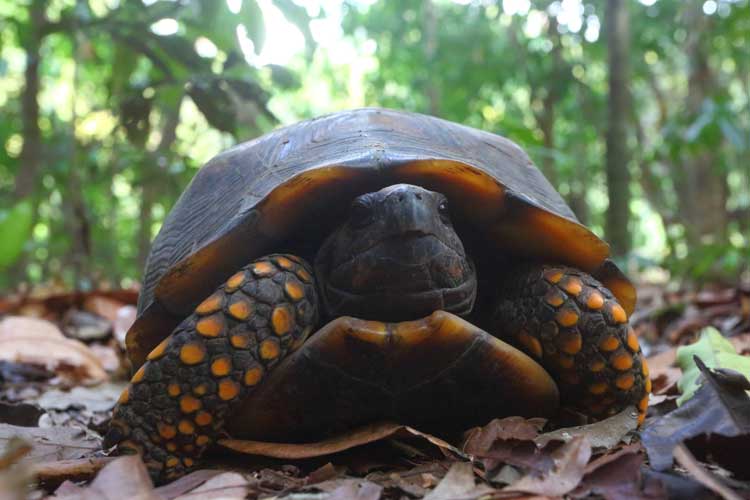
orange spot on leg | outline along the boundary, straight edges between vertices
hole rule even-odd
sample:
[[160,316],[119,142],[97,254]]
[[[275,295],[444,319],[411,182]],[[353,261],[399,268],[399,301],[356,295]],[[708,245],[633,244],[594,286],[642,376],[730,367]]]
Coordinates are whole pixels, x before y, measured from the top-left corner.
[[233,347],[239,349],[244,349],[248,347],[250,343],[250,339],[247,335],[243,334],[235,334],[230,336],[230,342]]
[[543,275],[544,279],[550,283],[555,284],[561,280],[563,276],[563,272],[558,269],[549,269],[544,271]]
[[628,328],[627,340],[626,342],[629,349],[633,352],[638,352],[640,348],[639,343],[637,336],[632,328]]
[[251,267],[251,270],[254,275],[258,277],[265,277],[270,276],[276,272],[274,267],[271,263],[264,261],[254,263]]
[[144,364],[138,369],[131,379],[131,383],[135,384],[140,383],[143,379],[145,375],[145,373],[146,365]]
[[233,275],[227,280],[225,289],[229,292],[232,292],[242,286],[245,281],[246,276],[244,271],[239,271]]
[[177,384],[172,383],[168,385],[167,390],[168,394],[172,397],[174,397],[178,396],[181,392],[180,386]]
[[229,374],[232,368],[231,359],[227,356],[222,356],[212,361],[210,368],[212,374],[218,377],[225,376]]
[[240,390],[239,385],[231,379],[224,379],[219,383],[218,394],[221,400],[227,401],[232,399],[238,395]]
[[293,301],[297,301],[303,298],[304,294],[304,289],[302,285],[296,281],[290,280],[285,283],[285,292],[288,297]]
[[525,330],[518,334],[518,339],[520,343],[525,349],[529,353],[538,358],[542,358],[542,347],[538,339],[527,333]]
[[576,332],[575,334],[565,336],[561,343],[561,350],[566,353],[572,355],[576,354],[581,351],[582,345],[582,339],[581,335]]
[[613,303],[610,308],[610,313],[614,322],[619,323],[623,323],[627,322],[627,315],[622,307],[618,303]]
[[180,400],[180,408],[183,413],[191,413],[200,409],[202,405],[200,400],[190,395],[184,395]]
[[121,394],[118,399],[118,404],[126,404],[129,400],[129,388],[126,387]]
[[628,373],[620,376],[616,379],[615,384],[619,389],[625,390],[629,390],[634,384],[635,380],[632,374]]
[[202,315],[209,314],[217,311],[221,309],[223,300],[223,294],[218,291],[203,301],[202,303],[198,305],[195,311],[197,314]]
[[253,386],[257,384],[261,380],[263,373],[262,367],[254,367],[249,369],[245,372],[243,380],[246,386]]
[[151,351],[147,357],[147,360],[155,360],[161,358],[165,353],[169,343],[170,338],[168,337],[161,342]]
[[568,277],[559,285],[568,293],[574,296],[578,296],[581,292],[583,288],[581,280],[575,277]]
[[165,439],[169,439],[173,438],[176,434],[176,430],[174,426],[167,424],[163,424],[161,423],[157,425],[157,428],[160,436]]
[[599,382],[593,384],[589,386],[589,392],[593,394],[603,394],[607,391],[608,387],[608,385],[604,382]]
[[178,429],[180,433],[185,434],[192,434],[194,431],[194,426],[191,421],[185,420],[181,420],[178,424]]
[[620,344],[619,340],[614,336],[607,336],[599,342],[599,349],[602,351],[608,352],[616,350]]
[[260,357],[265,360],[272,360],[278,357],[280,353],[280,347],[277,340],[269,338],[263,341],[260,346],[259,351]]
[[563,327],[569,327],[575,325],[578,321],[578,315],[575,311],[568,309],[563,309],[558,311],[555,317],[556,321]]
[[611,357],[611,363],[614,368],[619,371],[623,371],[627,370],[631,368],[633,364],[633,360],[631,356],[626,352],[621,352]]
[[196,424],[203,426],[209,425],[212,421],[213,420],[212,415],[207,412],[203,411],[201,412],[200,412],[196,415],[195,420]]
[[285,335],[287,333],[291,330],[293,323],[292,315],[288,307],[284,306],[278,306],[273,311],[271,320],[274,333],[279,336]]
[[201,363],[205,358],[206,352],[205,348],[202,344],[194,343],[187,343],[180,348],[180,359],[184,364],[193,365]]
[[228,310],[229,314],[234,318],[238,320],[243,321],[250,317],[253,311],[252,306],[248,299],[241,296],[241,294],[235,294],[232,298]]
[[646,395],[640,400],[638,404],[638,408],[641,412],[645,412],[648,407],[649,401],[649,395]]
[[276,264],[280,266],[282,268],[286,270],[291,270],[294,268],[294,264],[292,261],[285,257],[281,256],[277,256],[275,259]]
[[593,291],[587,299],[586,304],[588,308],[594,310],[598,310],[602,308],[604,304],[604,299],[602,295],[597,291]]
[[224,320],[221,314],[216,314],[200,319],[196,324],[196,331],[203,336],[211,338],[219,336],[222,332],[224,328]]

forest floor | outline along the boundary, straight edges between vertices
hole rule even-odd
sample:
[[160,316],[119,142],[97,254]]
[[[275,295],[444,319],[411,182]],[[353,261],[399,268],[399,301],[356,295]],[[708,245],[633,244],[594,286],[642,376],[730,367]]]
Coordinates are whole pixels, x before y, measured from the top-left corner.
[[[513,417],[496,420],[453,439],[441,439],[401,425],[386,423],[375,424],[328,442],[283,447],[227,440],[207,457],[203,468],[169,484],[154,488],[138,456],[110,457],[100,444],[113,406],[128,379],[129,367],[124,354],[124,336],[135,315],[136,291],[70,293],[36,290],[33,295],[7,297],[0,300],[0,498],[175,499],[233,498],[343,499],[375,500],[380,499],[564,498],[647,499],[676,498],[750,498],[750,464],[745,456],[750,448],[750,383],[741,373],[750,373],[750,287],[713,286],[690,292],[665,286],[641,285],[639,307],[630,319],[649,363],[653,391],[644,428],[636,431],[636,412],[632,408],[599,423],[551,430],[544,420]],[[683,390],[693,396],[678,407],[677,400]],[[678,347],[700,340],[693,349],[677,351]],[[228,450],[242,446],[246,453]]]

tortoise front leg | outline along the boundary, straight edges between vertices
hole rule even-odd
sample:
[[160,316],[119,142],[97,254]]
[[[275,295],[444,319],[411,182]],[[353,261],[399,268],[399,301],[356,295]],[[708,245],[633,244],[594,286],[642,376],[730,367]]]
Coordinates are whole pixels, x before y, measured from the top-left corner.
[[502,338],[520,347],[545,367],[557,382],[561,392],[561,403],[597,418],[602,418],[617,413],[629,405],[637,406],[640,412],[639,423],[643,421],[651,387],[647,365],[642,355],[636,334],[629,326],[626,313],[611,292],[593,277],[581,271],[565,266],[523,266],[502,277],[501,294],[494,308],[492,318],[492,331]]
[[119,452],[135,452],[141,454],[153,478],[157,481],[178,477],[190,469],[206,447],[215,440],[232,405],[245,397],[282,358],[302,344],[317,322],[318,302],[309,265],[297,257],[289,255],[270,255],[253,262],[232,276],[209,297],[160,344],[148,356],[147,361],[134,375],[115,408],[109,432],[105,438],[105,447],[116,445]]

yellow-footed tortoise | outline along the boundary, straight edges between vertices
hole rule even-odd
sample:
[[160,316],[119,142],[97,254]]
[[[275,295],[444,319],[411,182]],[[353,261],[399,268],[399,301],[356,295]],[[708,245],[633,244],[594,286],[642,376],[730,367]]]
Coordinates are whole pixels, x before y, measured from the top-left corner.
[[224,431],[236,437],[269,440],[311,440],[374,420],[389,419],[429,429],[463,429],[503,415],[550,416],[561,404],[600,419],[633,404],[645,413],[651,382],[636,336],[627,323],[635,301],[634,287],[608,258],[608,245],[583,226],[519,146],[499,136],[427,116],[381,109],[363,109],[334,114],[287,127],[233,148],[212,159],[197,174],[167,218],[151,249],[135,323],[127,335],[128,354],[137,371],[116,405],[106,445],[140,453],[157,481],[179,476],[192,467],[203,451]]

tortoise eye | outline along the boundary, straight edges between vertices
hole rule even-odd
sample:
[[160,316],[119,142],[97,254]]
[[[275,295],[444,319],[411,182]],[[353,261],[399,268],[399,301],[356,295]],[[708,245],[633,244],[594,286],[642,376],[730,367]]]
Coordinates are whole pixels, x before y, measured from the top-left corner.
[[442,200],[439,205],[438,207],[438,211],[441,217],[446,223],[447,223],[451,222],[450,221],[449,215],[450,216],[449,208],[447,200]]
[[357,199],[352,205],[350,211],[350,223],[352,227],[359,228],[365,226],[372,220],[372,212],[369,205]]

